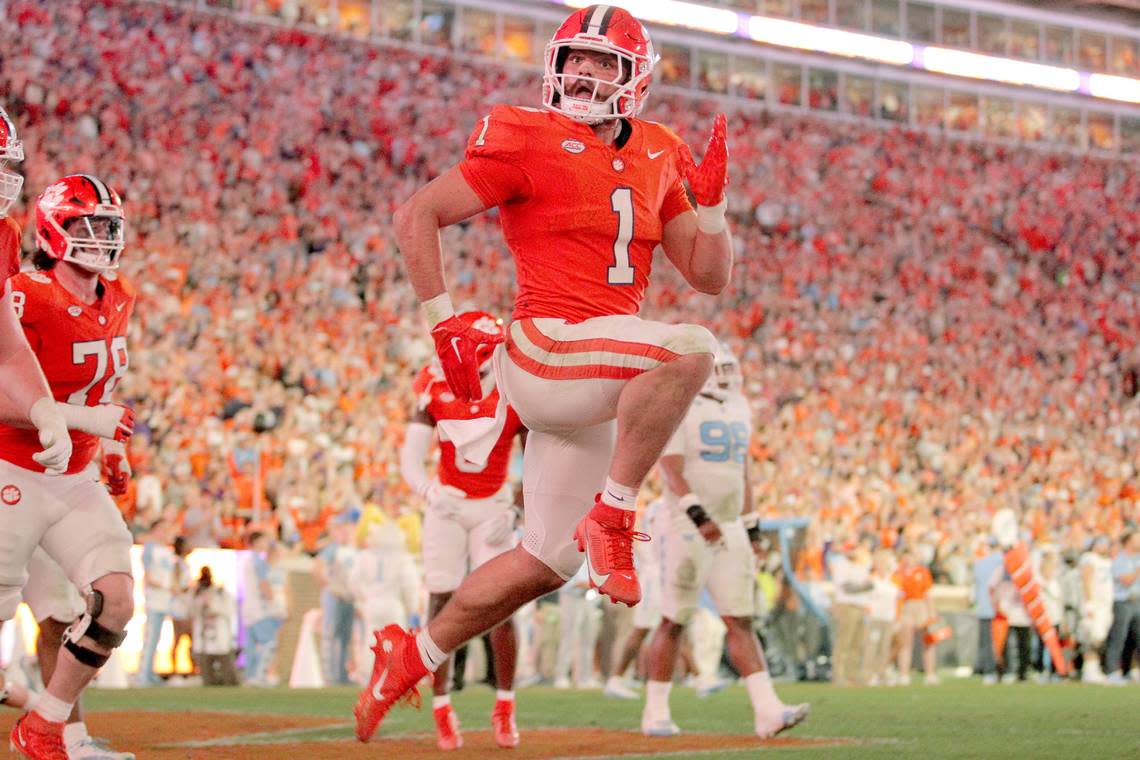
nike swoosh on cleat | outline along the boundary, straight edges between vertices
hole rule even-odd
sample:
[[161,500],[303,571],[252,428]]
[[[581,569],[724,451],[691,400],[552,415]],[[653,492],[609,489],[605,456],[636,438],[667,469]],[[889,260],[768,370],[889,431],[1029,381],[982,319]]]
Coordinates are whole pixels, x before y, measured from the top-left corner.
[[458,336],[451,338],[451,346],[458,359],[462,362],[462,356],[459,349],[458,343],[460,339]]
[[596,588],[601,588],[608,580],[613,573],[602,575],[596,571],[592,562],[592,558],[590,552],[589,543],[587,540],[586,545],[586,562],[590,579]]
[[385,667],[378,680],[372,689],[371,693],[374,699],[381,702],[383,699],[382,688],[386,681],[390,666],[389,662]]
[[663,154],[665,151],[664,149],[656,151],[647,151],[647,154],[650,160],[654,160]]

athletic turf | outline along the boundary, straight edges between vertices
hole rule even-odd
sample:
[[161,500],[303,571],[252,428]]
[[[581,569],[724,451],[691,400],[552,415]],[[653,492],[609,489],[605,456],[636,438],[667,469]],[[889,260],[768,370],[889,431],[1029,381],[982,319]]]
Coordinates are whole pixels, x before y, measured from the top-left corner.
[[[1069,684],[1041,686],[1032,683],[985,687],[975,680],[951,681],[937,687],[913,686],[904,688],[842,689],[824,685],[779,685],[778,691],[787,702],[810,701],[814,709],[808,723],[784,736],[807,738],[845,738],[855,742],[841,746],[783,746],[766,750],[798,758],[913,758],[921,760],[976,758],[1009,758],[1019,760],[1099,760],[1103,758],[1140,758],[1140,685],[1113,689]],[[209,689],[160,689],[93,692],[86,702],[91,711],[108,710],[257,712],[334,718],[350,723],[354,689],[299,690]],[[583,727],[636,731],[642,703],[611,700],[594,691],[559,691],[536,687],[519,692],[519,722],[525,744],[527,728]],[[753,723],[744,689],[736,687],[699,701],[690,689],[675,688],[672,701],[674,719],[688,734],[748,734]],[[396,707],[384,724],[383,736],[419,736],[428,747],[434,746],[430,708]],[[466,730],[485,729],[494,695],[489,690],[472,686],[453,698]],[[677,754],[662,740],[660,754],[672,758],[740,758],[753,754],[748,750],[717,750],[717,738],[710,735],[707,750]],[[348,737],[352,729],[342,724],[334,729],[316,728],[294,736],[307,741]],[[379,737],[375,742],[376,757],[390,757]],[[459,751],[456,758],[482,755],[473,748]],[[289,753],[278,743],[271,754],[282,757]],[[91,716],[92,731],[98,735],[98,715]],[[217,746],[209,755],[223,758],[225,751]],[[279,737],[266,736],[267,741],[281,742]]]

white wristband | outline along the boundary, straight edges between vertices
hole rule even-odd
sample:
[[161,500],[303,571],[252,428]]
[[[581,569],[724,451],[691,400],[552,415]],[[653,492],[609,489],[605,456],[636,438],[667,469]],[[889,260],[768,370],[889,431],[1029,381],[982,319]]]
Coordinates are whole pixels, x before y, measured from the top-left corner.
[[698,205],[696,209],[698,228],[700,232],[711,235],[718,234],[725,230],[727,225],[726,220],[727,198],[722,198],[721,202],[714,206],[708,207]]
[[700,504],[700,500],[692,491],[678,498],[678,505],[681,511],[686,511],[691,507]]
[[448,292],[444,291],[438,295],[421,303],[421,309],[428,323],[430,329],[434,329],[439,323],[448,319],[455,315],[454,308]]

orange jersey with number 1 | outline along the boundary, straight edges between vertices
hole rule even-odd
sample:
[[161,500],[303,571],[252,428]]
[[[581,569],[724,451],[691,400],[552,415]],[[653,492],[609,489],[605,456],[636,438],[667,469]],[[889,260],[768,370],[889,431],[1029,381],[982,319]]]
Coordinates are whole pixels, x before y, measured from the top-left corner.
[[[104,276],[100,278],[101,297],[94,304],[85,305],[59,284],[52,271],[20,273],[11,279],[12,301],[26,336],[43,370],[56,401],[85,406],[111,402],[113,391],[128,368],[127,327],[135,302],[135,291],[122,276]],[[36,431],[0,425],[0,459],[37,472],[45,469],[32,459],[32,454],[42,451]],[[84,469],[94,458],[100,440],[94,435],[72,431],[73,452],[67,473],[74,474]]]
[[552,317],[575,323],[601,315],[637,314],[646,289],[654,250],[661,242],[664,226],[679,214],[692,209],[681,180],[679,152],[683,142],[663,125],[637,119],[627,120],[628,138],[620,148],[601,142],[590,127],[552,111],[497,105],[474,129],[467,146],[466,159],[459,167],[465,179],[485,204],[499,207],[504,236],[515,262],[519,286],[513,318]]

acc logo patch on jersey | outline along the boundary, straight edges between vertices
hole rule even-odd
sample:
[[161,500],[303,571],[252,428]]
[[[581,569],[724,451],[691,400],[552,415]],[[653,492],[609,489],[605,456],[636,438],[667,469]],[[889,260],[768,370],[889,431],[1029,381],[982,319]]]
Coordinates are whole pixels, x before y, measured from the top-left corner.
[[574,154],[580,154],[586,150],[585,144],[578,140],[574,139],[566,139],[561,143],[561,147],[568,152]]
[[22,497],[22,492],[16,485],[7,485],[0,489],[0,501],[9,506],[13,506],[19,503]]

